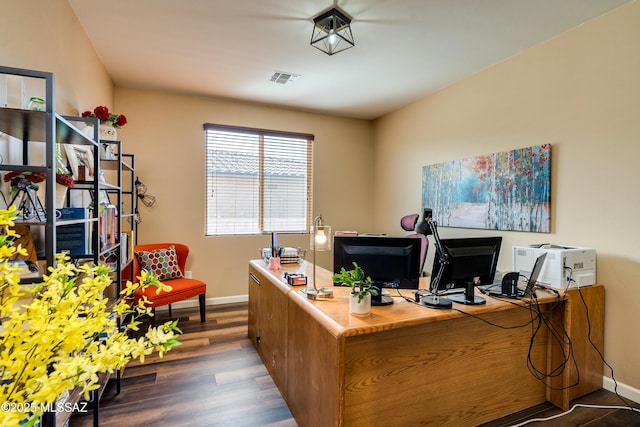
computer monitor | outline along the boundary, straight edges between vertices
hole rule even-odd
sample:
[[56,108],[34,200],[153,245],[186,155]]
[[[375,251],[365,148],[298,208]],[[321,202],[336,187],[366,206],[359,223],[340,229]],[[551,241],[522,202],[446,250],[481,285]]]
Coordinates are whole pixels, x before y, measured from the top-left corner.
[[369,276],[377,287],[384,288],[419,289],[421,243],[420,239],[405,237],[366,236],[334,236],[334,272],[339,273],[342,267],[348,270],[353,269],[353,262],[357,263],[362,269],[365,275]]
[[450,300],[464,304],[482,304],[486,302],[483,298],[474,296],[474,286],[493,284],[501,245],[502,236],[490,237],[458,238],[441,239],[441,244],[447,260],[444,264],[436,257],[432,271],[432,280],[440,274],[440,279],[437,291],[442,291],[454,289],[463,289],[465,293],[446,295]]

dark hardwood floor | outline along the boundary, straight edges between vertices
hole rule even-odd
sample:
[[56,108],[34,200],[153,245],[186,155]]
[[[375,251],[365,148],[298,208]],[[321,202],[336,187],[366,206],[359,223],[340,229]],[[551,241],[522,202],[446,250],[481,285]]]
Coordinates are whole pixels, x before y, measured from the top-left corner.
[[[182,346],[175,348],[161,360],[156,356],[148,357],[144,364],[132,362],[126,367],[121,384],[121,392],[117,395],[113,381],[106,389],[101,400],[100,426],[222,426],[243,427],[266,426],[281,427],[298,426],[247,336],[247,303],[208,306],[206,323],[200,324],[198,308],[174,309],[172,314],[179,319],[179,325],[183,331]],[[572,413],[554,420],[527,424],[533,426],[640,426],[640,412],[617,409],[576,408]],[[558,408],[546,403],[483,425],[483,427],[501,427],[515,425],[525,420],[552,416],[561,412]],[[623,404],[616,395],[603,389],[573,402],[597,405],[618,406]],[[70,426],[91,426],[94,418],[90,412],[73,415]],[[167,321],[167,311],[159,313],[158,322]]]

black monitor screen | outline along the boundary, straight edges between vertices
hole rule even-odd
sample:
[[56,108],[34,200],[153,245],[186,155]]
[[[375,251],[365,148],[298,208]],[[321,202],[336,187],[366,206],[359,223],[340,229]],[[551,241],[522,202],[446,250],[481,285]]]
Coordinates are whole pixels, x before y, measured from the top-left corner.
[[362,269],[365,275],[369,276],[376,285],[387,288],[419,289],[421,240],[416,238],[373,236],[335,236],[334,243],[334,272],[338,273],[343,267],[347,270],[353,269],[353,262],[357,263]]
[[[438,288],[441,290],[457,288],[465,288],[472,283],[479,285],[488,285],[493,284],[502,238],[498,236],[496,237],[458,238],[446,239],[441,239],[442,246],[448,257],[448,263],[444,268]],[[435,256],[432,274],[432,279],[438,275],[441,267],[438,257]]]

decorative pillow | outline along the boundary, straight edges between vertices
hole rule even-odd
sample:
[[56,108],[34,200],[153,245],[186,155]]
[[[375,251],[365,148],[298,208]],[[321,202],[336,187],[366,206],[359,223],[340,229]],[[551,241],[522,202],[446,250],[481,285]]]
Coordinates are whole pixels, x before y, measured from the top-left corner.
[[178,278],[182,278],[183,274],[178,265],[178,260],[174,245],[169,246],[171,247],[149,251],[136,251],[136,255],[141,268],[157,276],[160,281]]

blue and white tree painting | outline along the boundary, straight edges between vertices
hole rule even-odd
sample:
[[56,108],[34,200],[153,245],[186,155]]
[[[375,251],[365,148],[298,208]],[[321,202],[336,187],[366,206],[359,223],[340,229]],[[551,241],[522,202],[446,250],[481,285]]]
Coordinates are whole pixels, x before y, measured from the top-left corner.
[[424,166],[422,172],[422,207],[433,209],[433,216],[439,226],[535,232],[550,232],[550,176],[551,148],[550,144],[535,146],[432,165]]

